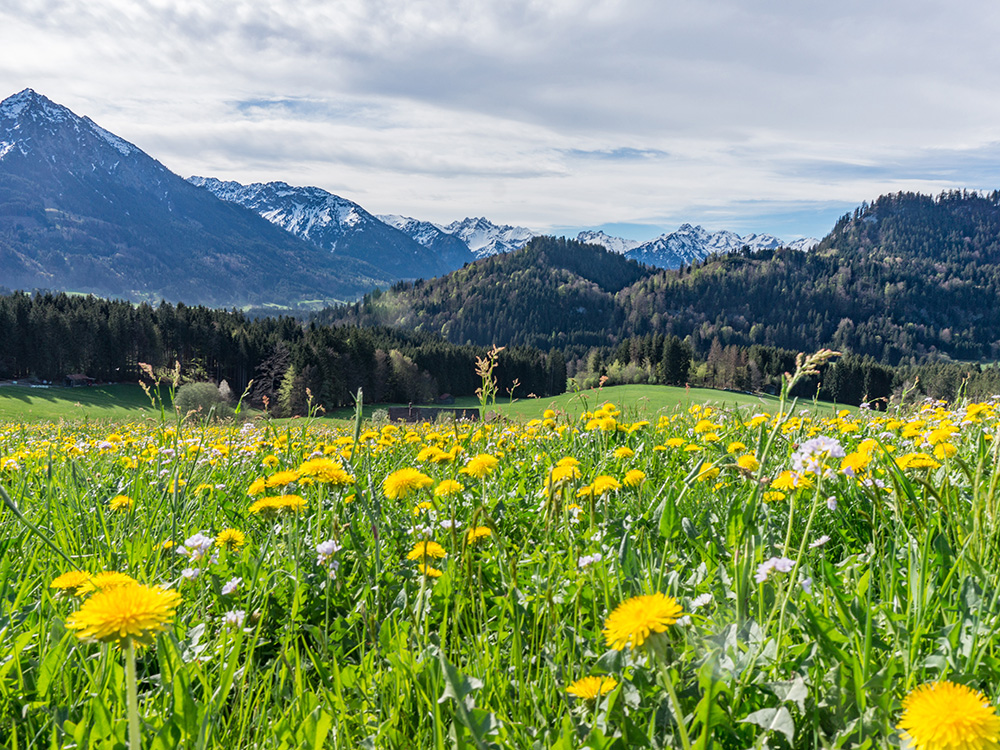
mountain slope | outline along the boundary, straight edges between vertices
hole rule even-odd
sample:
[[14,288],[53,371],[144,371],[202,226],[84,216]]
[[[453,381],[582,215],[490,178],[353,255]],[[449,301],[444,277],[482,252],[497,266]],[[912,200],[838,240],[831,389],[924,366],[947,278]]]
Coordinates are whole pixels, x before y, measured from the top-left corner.
[[236,182],[195,176],[188,179],[192,184],[206,189],[222,200],[240,205],[254,211],[267,220],[294,235],[328,251],[365,261],[377,267],[393,280],[431,277],[454,270],[462,265],[447,262],[433,250],[417,242],[400,230],[383,222],[355,203],[317,187],[295,187],[283,182],[257,183],[246,185]]
[[652,273],[636,263],[596,246],[550,237],[535,237],[521,250],[489,256],[441,278],[414,284],[399,284],[387,292],[372,293],[354,306],[323,311],[317,321],[396,326],[437,333],[454,342],[484,345],[526,344],[546,349],[555,346],[606,343],[606,328],[623,325],[622,310],[615,302],[616,294]]
[[641,242],[618,237],[611,236],[602,231],[585,231],[579,233],[575,240],[583,243],[600,245],[612,252],[620,254],[624,254],[642,244]]
[[292,305],[304,299],[326,302],[349,299],[386,280],[376,268],[352,258],[333,257],[275,227],[248,210],[224,202],[186,182],[133,145],[27,88],[0,103],[0,276],[7,288],[50,288],[153,301],[165,299],[222,306],[264,304]]
[[446,232],[432,223],[398,215],[378,215],[380,220],[399,230],[421,245],[432,251],[451,270],[455,270],[476,259],[469,247],[460,237]]
[[453,222],[445,226],[438,227],[445,232],[457,236],[467,245],[476,258],[483,258],[502,253],[509,253],[524,247],[535,234],[527,228],[507,225],[497,225],[482,217],[475,217]]

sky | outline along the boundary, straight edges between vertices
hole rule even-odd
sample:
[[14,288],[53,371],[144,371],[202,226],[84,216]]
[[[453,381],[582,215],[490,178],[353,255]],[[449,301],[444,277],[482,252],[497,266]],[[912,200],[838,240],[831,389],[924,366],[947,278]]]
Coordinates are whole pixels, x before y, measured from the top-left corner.
[[586,228],[643,241],[688,222],[741,233],[768,232],[786,240],[827,234],[839,216],[886,192],[1000,188],[1000,4],[991,0],[815,3],[796,0],[186,0],[4,0],[0,7],[0,99],[29,87],[133,143],[180,175],[319,186],[379,214],[400,214],[445,224],[469,215],[569,236]]

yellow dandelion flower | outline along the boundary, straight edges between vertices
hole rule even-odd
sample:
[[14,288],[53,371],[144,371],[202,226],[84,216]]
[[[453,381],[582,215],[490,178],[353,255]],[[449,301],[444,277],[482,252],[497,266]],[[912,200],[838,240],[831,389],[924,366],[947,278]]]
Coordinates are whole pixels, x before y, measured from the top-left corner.
[[297,481],[300,477],[299,471],[293,470],[285,470],[276,473],[266,478],[265,483],[265,488],[284,487]]
[[928,454],[917,452],[911,452],[897,458],[896,462],[900,469],[935,469],[942,465]]
[[674,437],[666,440],[666,446],[672,448],[680,447],[685,443],[684,439],[678,437]]
[[778,491],[765,491],[762,497],[765,502],[778,502],[783,500],[786,498],[786,494],[782,492]]
[[718,477],[720,470],[718,467],[703,468],[695,478],[697,482],[702,482],[711,481]]
[[776,479],[771,482],[771,488],[777,490],[789,490],[797,488],[808,488],[812,486],[812,482],[806,477],[798,473],[786,470],[779,475]]
[[134,583],[99,591],[89,598],[67,621],[67,627],[76,631],[79,639],[92,639],[104,642],[132,640],[142,643],[149,643],[157,632],[163,631],[172,620],[181,597],[178,592],[160,587],[150,587]]
[[606,618],[603,632],[608,646],[617,650],[622,650],[627,647],[634,649],[641,647],[652,634],[665,632],[669,626],[675,624],[683,614],[682,608],[676,599],[658,592],[651,595],[636,596],[623,602]]
[[727,453],[732,454],[741,452],[747,450],[747,446],[743,443],[738,441],[735,441],[728,444],[727,449]]
[[338,462],[328,458],[316,458],[304,462],[298,469],[300,476],[309,477],[317,482],[337,486],[347,486],[355,483],[355,478],[348,473]]
[[66,592],[71,591],[78,594],[78,590],[90,581],[91,577],[88,572],[78,571],[70,571],[57,577],[50,583],[50,587]]
[[278,496],[272,496],[263,498],[253,503],[249,509],[250,513],[265,516],[275,515],[284,511],[297,512],[304,510],[307,504],[306,500],[298,495],[282,495]]
[[856,473],[865,470],[872,460],[872,454],[859,450],[848,454],[842,459],[840,469],[843,473],[846,470]]
[[415,544],[412,550],[407,555],[407,560],[425,560],[429,558],[442,558],[446,556],[446,551],[439,543],[432,541],[423,541]]
[[466,487],[457,481],[449,479],[445,479],[440,482],[434,490],[434,495],[437,497],[447,497],[451,495],[461,493]]
[[592,701],[606,694],[615,688],[618,684],[617,680],[609,676],[589,676],[577,680],[570,684],[566,689],[567,693],[583,700]]
[[430,486],[434,482],[430,477],[413,468],[403,468],[387,476],[383,482],[383,494],[390,499],[402,499],[422,489]]
[[593,494],[598,495],[603,495],[609,492],[619,490],[621,486],[620,482],[613,477],[606,475],[602,475],[595,478],[592,487]]
[[253,481],[248,489],[247,494],[251,496],[255,496],[262,493],[266,488],[266,482],[265,478],[261,477]]
[[561,466],[557,464],[550,472],[547,484],[551,487],[558,487],[578,479],[581,475],[579,469],[574,466]]
[[118,494],[111,499],[109,504],[112,511],[121,511],[126,512],[132,508],[134,504],[134,500],[129,496]]
[[746,454],[739,457],[736,462],[739,468],[749,472],[754,472],[758,470],[760,465],[759,462],[753,454]]
[[136,580],[127,574],[113,571],[104,571],[90,576],[89,580],[80,585],[77,589],[77,595],[83,595],[98,591],[108,590],[126,585],[136,584]]
[[420,573],[429,578],[437,578],[443,576],[443,571],[428,565],[422,563],[417,566]]
[[556,415],[556,411],[548,409],[543,412],[543,419],[555,419]]
[[933,452],[935,457],[942,460],[953,457],[959,451],[953,443],[943,442],[936,445]]
[[239,530],[232,528],[225,528],[216,536],[215,543],[218,547],[223,547],[229,550],[237,550],[244,546],[246,540],[244,534]]
[[492,530],[488,527],[481,526],[470,529],[467,533],[467,544],[473,544],[482,539],[492,536]]
[[646,480],[646,473],[637,469],[627,471],[623,479],[623,483],[627,486],[632,487],[638,487]]
[[276,456],[272,454],[265,457],[262,461],[262,465],[269,469],[272,469],[279,464],[279,460]]
[[994,750],[1000,747],[1000,718],[983,694],[968,687],[947,681],[921,685],[911,691],[903,701],[903,713],[897,728],[901,730],[904,744],[914,750]]
[[614,452],[614,457],[617,459],[625,459],[634,457],[635,453],[632,449],[626,446],[621,446],[616,448]]
[[556,462],[556,467],[580,467],[580,461],[573,457],[568,456],[563,458]]
[[498,459],[494,456],[489,454],[479,454],[469,460],[465,467],[464,467],[461,472],[479,479],[485,478],[495,470],[499,463]]

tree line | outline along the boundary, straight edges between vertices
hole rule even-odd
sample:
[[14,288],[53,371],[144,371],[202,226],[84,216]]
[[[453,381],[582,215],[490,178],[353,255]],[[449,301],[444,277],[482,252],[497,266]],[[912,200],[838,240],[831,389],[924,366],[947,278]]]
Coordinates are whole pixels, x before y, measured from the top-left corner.
[[[298,414],[305,410],[307,388],[315,404],[330,408],[351,404],[358,388],[363,388],[369,401],[426,403],[444,394],[472,396],[480,382],[475,374],[476,360],[487,353],[484,347],[454,345],[433,334],[380,327],[327,326],[304,322],[288,316],[252,318],[240,312],[162,302],[157,306],[68,294],[15,292],[0,295],[0,378],[61,382],[67,375],[80,373],[104,382],[135,382],[141,378],[140,362],[162,371],[179,362],[184,380],[226,381],[231,390],[241,394],[253,380],[249,396],[255,404]],[[566,384],[566,363],[561,352],[544,352],[527,347],[511,347],[501,352],[496,372],[502,394],[549,396],[562,393]]]

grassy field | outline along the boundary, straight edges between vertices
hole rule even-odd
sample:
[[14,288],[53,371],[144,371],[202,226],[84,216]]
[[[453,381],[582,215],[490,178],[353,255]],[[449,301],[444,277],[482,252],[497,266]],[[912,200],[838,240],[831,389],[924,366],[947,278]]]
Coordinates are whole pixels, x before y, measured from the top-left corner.
[[6,385],[0,387],[0,420],[72,420],[109,419],[120,420],[141,419],[148,416],[159,416],[159,412],[152,410],[150,401],[138,384],[116,384],[75,388],[14,386]]
[[441,428],[430,425],[341,427],[323,418],[206,426],[147,418],[127,424],[31,422],[0,425],[0,744],[0,747],[273,749],[328,748],[571,750],[920,747],[927,750],[996,748],[1000,723],[994,707],[1000,694],[1000,408],[995,404],[927,405],[905,412],[831,414],[683,409],[653,420],[597,403],[632,391],[605,389],[583,421],[571,409],[536,424],[516,421]]
[[[494,410],[513,419],[539,418],[547,408],[576,416],[609,401],[618,404],[629,413],[645,419],[695,404],[723,407],[742,407],[753,412],[775,413],[779,401],[773,396],[759,396],[701,388],[688,389],[655,385],[621,385],[538,399],[498,400]],[[132,384],[121,384],[78,388],[36,388],[25,386],[0,386],[0,420],[73,420],[96,419],[125,420],[159,416],[140,387]],[[337,420],[353,419],[354,411],[350,408],[333,410],[326,417]],[[479,401],[474,397],[456,398],[455,407],[479,408]],[[379,404],[365,404],[364,414],[367,419],[377,410],[387,406]],[[821,402],[816,405],[818,413],[831,413],[835,406]],[[801,408],[813,409],[814,403],[801,401]]]
[[[752,412],[775,413],[778,406],[778,398],[771,396],[762,396],[703,388],[686,388],[658,385],[619,385],[544,398],[511,400],[499,398],[493,409],[506,417],[526,419],[539,418],[547,408],[575,416],[610,401],[638,418],[651,419],[662,413],[669,413],[677,409],[686,409],[695,404],[727,408],[740,407]],[[799,402],[798,408],[804,408],[827,414],[841,408],[828,403]],[[479,408],[479,401],[474,397],[458,397],[453,407]],[[327,416],[338,419],[349,419],[353,417],[353,409],[338,409],[330,412]],[[386,406],[365,404],[364,416],[369,419],[375,411]],[[846,407],[854,411],[855,407]]]

